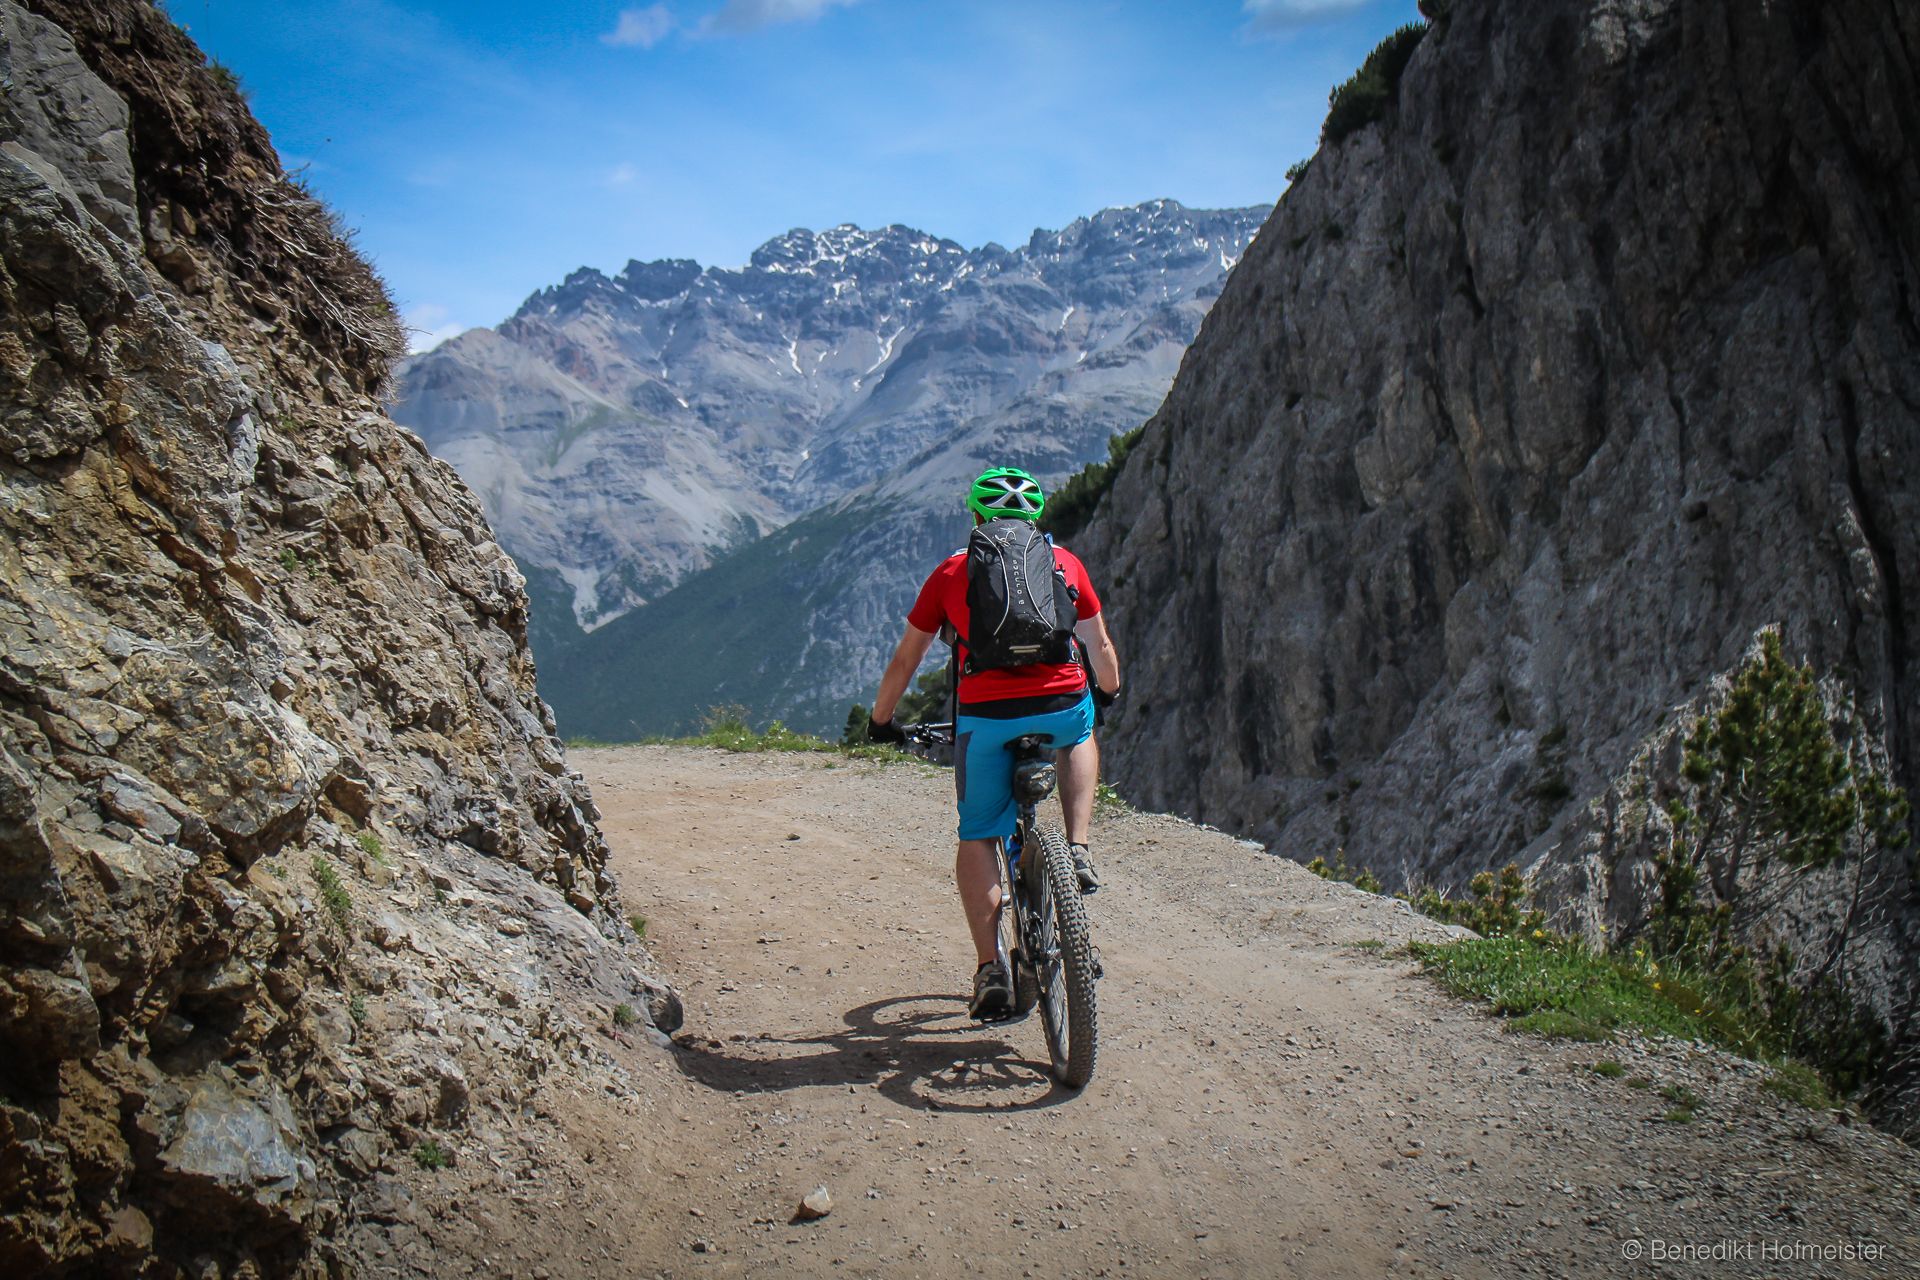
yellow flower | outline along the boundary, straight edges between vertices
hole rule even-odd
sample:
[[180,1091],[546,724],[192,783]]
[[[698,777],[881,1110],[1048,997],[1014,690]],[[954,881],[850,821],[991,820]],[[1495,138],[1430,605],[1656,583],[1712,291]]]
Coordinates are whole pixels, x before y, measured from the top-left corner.
[[1532,931],[1532,937],[1537,940],[1542,939],[1546,936],[1542,929],[1537,928]]
[[1653,989],[1657,991],[1661,989],[1661,982],[1655,981],[1652,985]]

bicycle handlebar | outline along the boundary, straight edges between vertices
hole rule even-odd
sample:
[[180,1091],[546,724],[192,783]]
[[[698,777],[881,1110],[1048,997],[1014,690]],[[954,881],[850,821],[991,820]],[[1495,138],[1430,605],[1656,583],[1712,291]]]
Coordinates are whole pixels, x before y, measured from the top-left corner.
[[901,731],[910,742],[928,745],[946,745],[954,742],[954,725],[950,722],[930,722],[926,723],[901,726]]

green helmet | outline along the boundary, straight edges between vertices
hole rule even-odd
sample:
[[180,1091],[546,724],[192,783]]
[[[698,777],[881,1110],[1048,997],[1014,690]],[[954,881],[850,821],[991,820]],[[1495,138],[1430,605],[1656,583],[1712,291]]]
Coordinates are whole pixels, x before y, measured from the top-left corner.
[[1029,520],[1038,520],[1044,508],[1046,497],[1038,482],[1028,473],[1020,469],[1000,467],[987,470],[974,481],[966,501],[967,507],[985,519],[1011,517]]

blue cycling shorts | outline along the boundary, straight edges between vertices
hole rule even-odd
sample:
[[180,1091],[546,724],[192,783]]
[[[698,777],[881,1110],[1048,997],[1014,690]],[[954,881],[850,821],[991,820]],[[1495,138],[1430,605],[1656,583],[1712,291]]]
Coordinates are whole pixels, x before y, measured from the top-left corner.
[[1031,735],[1042,736],[1053,749],[1066,749],[1088,740],[1094,729],[1094,706],[1090,695],[1061,711],[1004,719],[959,714],[955,726],[955,783],[959,818],[958,835],[961,840],[990,839],[1012,834],[1018,814],[1012,791],[1013,758],[1006,746],[1016,738]]

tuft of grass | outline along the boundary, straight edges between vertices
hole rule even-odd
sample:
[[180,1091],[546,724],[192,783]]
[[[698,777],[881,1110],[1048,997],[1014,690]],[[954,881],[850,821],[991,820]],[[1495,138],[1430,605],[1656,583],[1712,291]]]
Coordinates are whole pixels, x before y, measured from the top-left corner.
[[639,1022],[639,1015],[631,1004],[622,1002],[613,1009],[611,1017],[615,1026],[623,1028],[632,1026]]
[[1366,952],[1378,954],[1384,951],[1388,945],[1384,940],[1377,938],[1363,938],[1352,944],[1355,948]]
[[451,1162],[451,1153],[439,1145],[436,1141],[429,1139],[419,1144],[412,1153],[416,1164],[424,1170],[440,1170],[448,1167]]
[[323,856],[315,854],[312,861],[312,872],[325,906],[338,927],[344,932],[350,925],[352,903],[350,894],[333,865]]
[[1105,810],[1127,812],[1133,808],[1115,789],[1105,782],[1098,782],[1096,786],[1095,802],[1097,807]]
[[1590,1069],[1593,1073],[1604,1078],[1613,1079],[1621,1078],[1624,1074],[1625,1069],[1618,1061],[1606,1059],[1593,1063]]
[[1647,1076],[1634,1076],[1626,1079],[1627,1086],[1638,1090],[1644,1090],[1651,1087],[1654,1082]]
[[629,922],[635,933],[641,941],[645,941],[647,936],[647,928],[648,922],[647,918],[636,913],[628,917]]
[[368,1009],[365,995],[356,993],[349,999],[349,1016],[357,1024],[364,1023],[368,1015]]
[[1324,858],[1317,856],[1306,865],[1306,869],[1323,879],[1345,882],[1367,892],[1378,894],[1383,891],[1383,883],[1366,867],[1355,868],[1348,865],[1344,847],[1336,849],[1336,861],[1329,865]]
[[1675,1083],[1669,1083],[1660,1089],[1661,1096],[1681,1108],[1692,1111],[1700,1106],[1699,1096],[1685,1086]]
[[301,555],[292,548],[283,548],[279,558],[279,563],[283,569],[289,573],[301,572],[310,579],[317,579],[321,573],[318,562]]
[[383,844],[378,835],[370,830],[362,830],[356,837],[358,843],[364,852],[376,862],[382,865],[388,865],[388,861],[385,855]]
[[1695,1113],[1691,1108],[1683,1107],[1675,1107],[1664,1113],[1662,1119],[1665,1123],[1682,1124],[1691,1123],[1695,1117]]
[[1751,1056],[1759,1040],[1757,1030],[1743,1021],[1738,1012],[1707,1003],[1699,991],[1669,974],[1657,977],[1630,962],[1595,951],[1578,940],[1551,937],[1543,941],[1508,937],[1464,939],[1442,944],[1415,943],[1409,948],[1429,974],[1455,994],[1489,1001],[1497,1013],[1520,1019],[1546,1012],[1564,1013],[1565,1019],[1540,1019],[1532,1029],[1555,1028],[1560,1035],[1577,1022],[1602,1033],[1624,1028],[1713,1044]]
[[1761,1087],[1777,1096],[1811,1110],[1830,1110],[1839,1104],[1824,1080],[1815,1070],[1799,1062],[1787,1061],[1778,1065]]
[[1563,1009],[1544,1009],[1515,1018],[1508,1025],[1510,1030],[1535,1034],[1554,1039],[1565,1039],[1596,1043],[1612,1040],[1612,1032],[1607,1028]]
[[233,69],[216,59],[208,58],[207,68],[213,80],[222,90],[248,101],[251,101],[251,94],[245,87],[240,77]]

